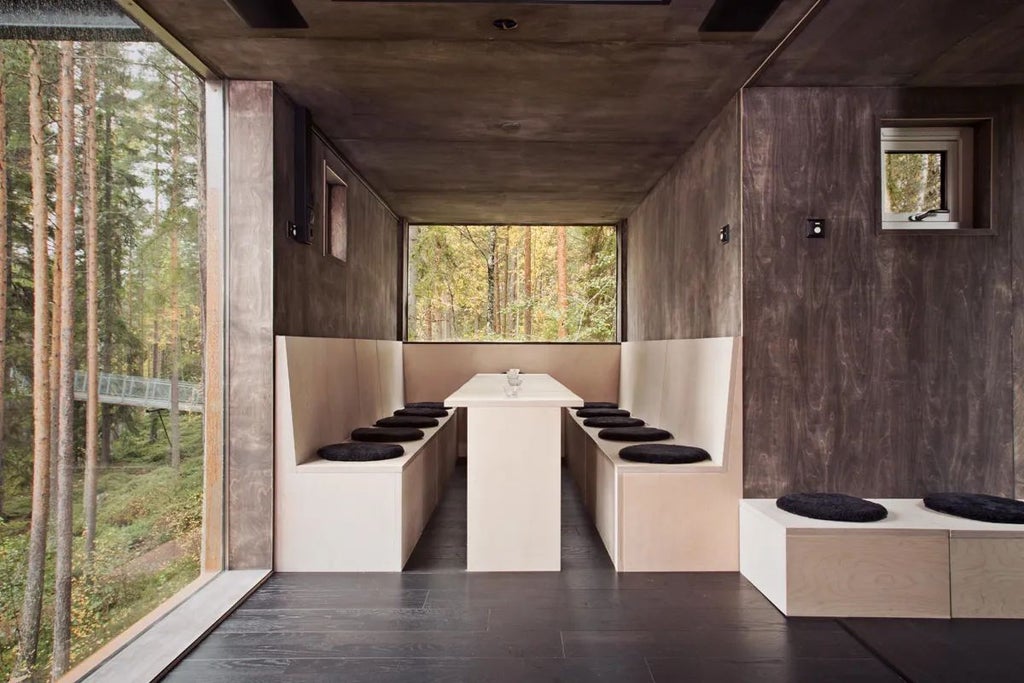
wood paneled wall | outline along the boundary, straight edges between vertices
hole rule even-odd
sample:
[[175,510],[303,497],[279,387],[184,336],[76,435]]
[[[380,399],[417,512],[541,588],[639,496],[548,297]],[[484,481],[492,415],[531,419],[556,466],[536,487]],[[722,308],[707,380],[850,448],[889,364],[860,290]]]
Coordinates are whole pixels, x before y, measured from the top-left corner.
[[[739,100],[737,95],[708,126],[693,145],[629,217],[626,231],[627,247],[627,337],[630,341],[736,336],[741,333],[741,266]],[[731,242],[723,245],[719,240],[719,230],[730,224]]]
[[1013,224],[1017,231],[1016,239],[1012,239],[1014,317],[1013,322],[1013,351],[1014,417],[1015,497],[1024,500],[1024,86],[1014,91],[1012,144],[1013,150]]
[[511,367],[519,367],[523,373],[548,373],[586,401],[619,401],[619,363],[620,347],[616,344],[581,344],[419,343],[403,345],[406,401],[440,401],[447,397],[475,374],[501,372]]
[[[795,490],[827,490],[867,496],[918,497],[932,490],[966,490],[1008,495],[1014,492],[1011,242],[1013,223],[1013,91],[985,89],[939,90],[880,88],[756,88],[745,92],[743,107],[743,170],[745,390],[745,494],[749,497],[774,496]],[[994,117],[994,236],[876,235],[878,207],[878,118]],[[810,216],[826,219],[826,239],[806,239],[806,221]]]
[[[275,104],[275,198],[276,216],[274,230],[274,333],[279,335],[377,339],[397,339],[398,273],[400,221],[319,137],[314,136],[310,150],[311,176],[313,186],[315,223],[312,244],[305,245],[288,238],[285,225],[293,216],[293,184],[294,106],[280,93]],[[325,159],[347,185],[348,219],[347,258],[344,262],[324,254],[323,214],[324,210],[324,165]]]
[[273,559],[273,405],[274,341],[271,329],[273,309],[274,162],[271,145],[274,122],[274,90],[272,82],[233,81],[228,83],[227,203],[228,261],[227,302],[227,431],[226,438],[227,464],[226,565],[228,569],[272,568]]

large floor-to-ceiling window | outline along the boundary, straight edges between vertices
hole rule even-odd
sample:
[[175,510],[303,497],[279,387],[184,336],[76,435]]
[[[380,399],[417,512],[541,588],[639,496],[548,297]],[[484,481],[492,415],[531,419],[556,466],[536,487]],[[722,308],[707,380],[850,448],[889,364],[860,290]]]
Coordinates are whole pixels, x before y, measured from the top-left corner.
[[[204,481],[205,131],[205,83],[160,45],[123,28],[89,21],[88,14],[60,13],[59,3],[25,3],[34,7],[5,15],[0,52],[0,155],[3,169],[0,191],[0,340],[0,378],[0,680],[17,673],[41,679],[59,674],[94,652],[201,575]],[[77,15],[84,28],[64,25],[45,31],[47,18],[75,23]]]

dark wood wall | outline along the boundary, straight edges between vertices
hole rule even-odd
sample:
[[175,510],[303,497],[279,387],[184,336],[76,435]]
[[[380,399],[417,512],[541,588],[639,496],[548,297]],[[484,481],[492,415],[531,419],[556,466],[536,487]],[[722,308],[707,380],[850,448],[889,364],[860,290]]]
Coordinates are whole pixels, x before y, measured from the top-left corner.
[[[1024,499],[1024,237],[1012,240],[1014,318],[1013,322],[1014,394],[1014,446],[1016,485],[1015,498]],[[1015,89],[1014,98],[1013,121],[1013,182],[1014,194],[1012,223],[1017,227],[1018,235],[1024,230],[1024,87]]]
[[[275,105],[275,168],[274,285],[274,333],[280,335],[350,338],[396,339],[398,332],[397,312],[400,223],[398,219],[319,137],[314,136],[310,152],[316,221],[312,244],[305,245],[288,238],[285,227],[293,213],[293,183],[294,107],[288,99],[279,93]],[[348,254],[345,262],[323,254],[324,159],[348,186]]]
[[[740,166],[739,97],[733,99],[702,133],[693,145],[627,219],[627,338],[634,341],[739,335],[741,330],[740,273]],[[719,230],[728,223],[732,241],[724,246],[719,240]]]
[[[917,497],[930,491],[952,489],[1008,495],[1014,492],[1011,237],[1013,217],[1013,91],[1002,89],[914,90],[891,88],[757,88],[744,92],[743,135],[745,454],[745,494],[749,497],[775,496],[795,490],[827,490],[867,496]],[[878,203],[878,117],[968,117],[994,116],[994,236],[917,236],[876,234]],[[806,239],[806,218],[826,218],[826,239]]]

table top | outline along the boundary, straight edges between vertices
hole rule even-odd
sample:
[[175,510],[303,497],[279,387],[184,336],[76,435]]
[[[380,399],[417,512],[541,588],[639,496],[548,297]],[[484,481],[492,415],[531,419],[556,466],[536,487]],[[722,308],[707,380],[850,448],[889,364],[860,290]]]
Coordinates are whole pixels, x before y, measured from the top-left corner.
[[537,407],[582,406],[583,400],[548,374],[519,374],[522,381],[517,396],[509,396],[504,392],[507,386],[506,375],[502,373],[475,375],[445,400],[446,405],[457,407]]

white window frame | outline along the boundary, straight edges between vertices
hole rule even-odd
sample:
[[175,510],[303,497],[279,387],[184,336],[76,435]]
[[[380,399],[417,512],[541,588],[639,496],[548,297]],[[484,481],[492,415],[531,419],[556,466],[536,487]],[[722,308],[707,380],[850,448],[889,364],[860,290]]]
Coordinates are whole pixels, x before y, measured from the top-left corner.
[[[972,227],[973,209],[973,127],[903,126],[890,126],[881,128],[881,188],[882,230],[893,230],[968,229]],[[948,212],[926,217],[919,221],[910,221],[911,213],[892,213],[885,211],[888,204],[886,157],[887,152],[943,152],[945,156],[945,202]]]

